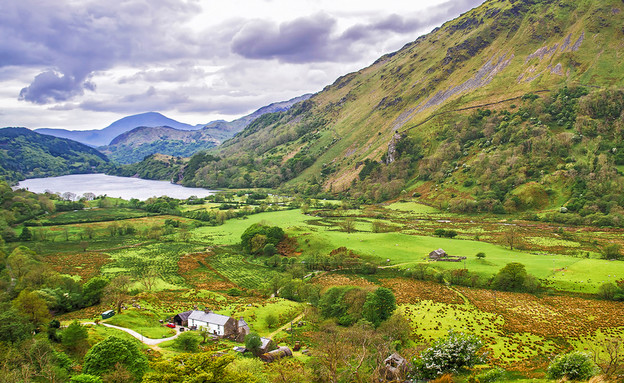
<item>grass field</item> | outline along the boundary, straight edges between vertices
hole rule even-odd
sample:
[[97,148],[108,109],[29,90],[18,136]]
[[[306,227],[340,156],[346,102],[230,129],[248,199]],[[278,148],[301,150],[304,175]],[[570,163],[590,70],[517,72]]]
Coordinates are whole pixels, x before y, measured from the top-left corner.
[[175,330],[164,326],[160,324],[159,319],[162,319],[152,312],[148,311],[131,308],[123,311],[121,314],[118,314],[109,319],[102,321],[102,323],[106,323],[126,328],[132,329],[144,336],[148,338],[155,339],[169,337],[175,335]]

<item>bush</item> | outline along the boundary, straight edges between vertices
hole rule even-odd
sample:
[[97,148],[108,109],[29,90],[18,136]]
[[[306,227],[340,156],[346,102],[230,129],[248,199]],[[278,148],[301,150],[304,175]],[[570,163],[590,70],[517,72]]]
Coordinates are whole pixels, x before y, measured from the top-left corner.
[[579,352],[573,352],[571,353],[557,356],[549,365],[547,375],[553,379],[557,379],[566,378],[570,380],[585,380],[593,376],[596,372],[596,367],[592,360],[591,355]]
[[81,375],[76,375],[72,377],[71,376],[70,383],[102,383],[102,379],[100,377],[92,375],[86,374],[79,374]]
[[272,313],[271,313],[266,316],[265,321],[268,328],[271,329],[277,326],[278,322],[278,319],[276,315]]
[[92,375],[102,375],[113,371],[121,366],[129,371],[133,376],[135,380],[140,381],[148,366],[148,362],[147,358],[139,349],[134,341],[120,338],[113,336],[109,337],[93,346],[87,353],[84,359],[83,372]]
[[506,372],[505,370],[499,367],[493,369],[478,375],[476,377],[480,383],[491,383],[502,379],[504,376]]
[[182,351],[191,352],[197,351],[198,346],[200,341],[198,337],[196,337],[193,333],[189,332],[184,332],[177,337],[174,341],[174,347]]
[[448,334],[444,337],[436,339],[432,346],[421,353],[420,361],[414,362],[417,368],[416,375],[421,378],[431,378],[448,373],[457,373],[465,368],[469,368],[482,361],[484,355],[479,352],[482,346],[481,340],[474,335],[449,330]]

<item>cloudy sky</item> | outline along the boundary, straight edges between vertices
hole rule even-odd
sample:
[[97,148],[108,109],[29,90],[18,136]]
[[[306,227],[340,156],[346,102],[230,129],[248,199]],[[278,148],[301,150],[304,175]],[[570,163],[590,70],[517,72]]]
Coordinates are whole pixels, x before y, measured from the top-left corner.
[[394,51],[435,27],[480,4],[482,0],[183,0],[119,0],[115,1],[87,0],[1,0],[0,5],[0,126],[25,126],[31,128],[101,129],[123,116],[155,110],[182,122],[197,124],[219,119],[231,120],[272,102],[285,100],[310,92],[317,92],[340,76],[369,65],[382,55]]

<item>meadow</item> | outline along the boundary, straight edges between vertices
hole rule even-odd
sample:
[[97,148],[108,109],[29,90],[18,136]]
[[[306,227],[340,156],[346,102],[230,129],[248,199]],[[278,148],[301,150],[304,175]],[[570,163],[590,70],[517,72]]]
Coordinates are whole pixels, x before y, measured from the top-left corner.
[[[314,326],[305,325],[297,336],[287,331],[290,321],[302,318],[307,323],[308,304],[267,296],[269,282],[276,277],[293,278],[281,267],[270,267],[265,264],[266,256],[246,254],[239,246],[241,234],[254,223],[280,226],[290,239],[291,246],[286,255],[290,264],[306,266],[301,260],[312,255],[325,255],[342,246],[380,267],[374,275],[345,270],[320,271],[307,276],[306,283],[319,285],[321,292],[335,285],[355,285],[369,290],[381,285],[390,288],[396,296],[399,311],[410,323],[413,351],[454,329],[479,334],[489,354],[488,364],[502,366],[519,377],[542,377],[550,357],[558,353],[591,347],[594,341],[624,334],[624,311],[620,303],[586,298],[596,293],[601,284],[624,279],[624,262],[599,259],[600,249],[611,243],[620,243],[622,231],[551,225],[494,216],[478,217],[452,214],[413,201],[345,209],[315,204],[316,208],[280,209],[228,219],[221,225],[211,226],[195,220],[169,215],[142,215],[142,211],[117,207],[62,213],[46,218],[45,225],[32,227],[35,241],[21,243],[34,249],[54,270],[84,281],[99,274],[111,278],[124,273],[132,278],[128,308],[105,322],[133,329],[148,338],[169,337],[173,331],[162,325],[177,313],[197,308],[245,319],[253,331],[289,344],[294,340],[302,340],[314,348]],[[495,291],[405,278],[403,273],[423,264],[439,275],[450,269],[466,269],[486,281],[511,261],[525,264],[527,272],[540,280],[545,288],[540,296]],[[72,319],[91,320],[110,306],[104,301],[100,305],[59,316],[67,323]],[[451,255],[467,257],[463,262],[431,262],[427,254],[441,247]],[[228,340],[201,345],[202,350],[226,352],[236,345]],[[121,332],[93,325],[89,330],[92,341]],[[180,353],[174,341],[159,344],[157,351],[166,356]],[[517,236],[512,250],[506,237],[513,226]],[[435,235],[440,228],[457,232],[454,238]],[[182,209],[215,209],[214,205],[182,205]],[[154,270],[151,280],[145,276],[146,270]],[[97,213],[97,218],[89,220],[90,212]],[[352,223],[351,230],[345,230],[348,220]],[[484,259],[477,258],[476,253],[485,253]],[[297,353],[298,360],[310,358]]]

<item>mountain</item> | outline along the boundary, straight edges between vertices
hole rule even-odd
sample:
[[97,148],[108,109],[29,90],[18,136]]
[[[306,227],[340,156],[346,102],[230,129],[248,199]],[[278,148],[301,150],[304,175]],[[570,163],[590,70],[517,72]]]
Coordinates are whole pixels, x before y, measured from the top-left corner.
[[111,159],[116,162],[122,164],[136,163],[142,160],[147,156],[157,153],[182,157],[188,157],[201,150],[205,150],[216,146],[221,143],[212,137],[205,129],[193,131],[180,130],[168,127],[139,127],[127,132],[126,132],[114,138],[108,146],[98,148]]
[[107,157],[93,148],[72,140],[40,134],[25,128],[16,128],[9,127],[0,129],[0,176],[9,182],[15,182],[26,178],[43,177],[80,173],[90,173],[107,170],[110,164]]
[[242,130],[253,121],[264,114],[285,111],[298,102],[306,100],[311,97],[310,93],[287,101],[279,102],[263,107],[248,115],[230,122],[224,121],[214,121],[196,130],[189,131],[176,129],[166,126],[142,126],[123,133],[112,140],[109,145],[98,147],[114,161],[123,164],[135,163],[152,154],[158,153],[178,157],[188,157],[201,150],[205,150],[219,145],[222,141],[227,140]]
[[312,97],[312,94],[306,94],[301,96],[293,98],[287,101],[278,102],[262,107],[250,114],[229,122],[221,120],[211,122],[205,125],[203,129],[208,131],[212,136],[222,141],[229,139],[249,125],[252,122],[264,114],[280,112],[286,111],[296,104]]
[[457,210],[507,212],[568,206],[587,214],[606,214],[613,204],[621,207],[622,159],[622,91],[624,70],[620,64],[624,3],[619,0],[591,1],[553,0],[490,0],[357,72],[342,76],[321,92],[283,112],[263,115],[212,153],[220,160],[190,161],[184,172],[183,184],[210,187],[279,187],[300,192],[342,192],[365,201],[381,201],[401,196],[418,196],[422,201]]
[[58,137],[71,139],[95,147],[107,145],[117,136],[138,127],[143,126],[153,127],[166,126],[180,130],[196,130],[198,127],[178,122],[159,113],[155,112],[149,112],[125,117],[116,121],[104,129],[96,130],[73,131],[62,129],[47,129],[49,128],[35,129],[38,133],[50,135]]

